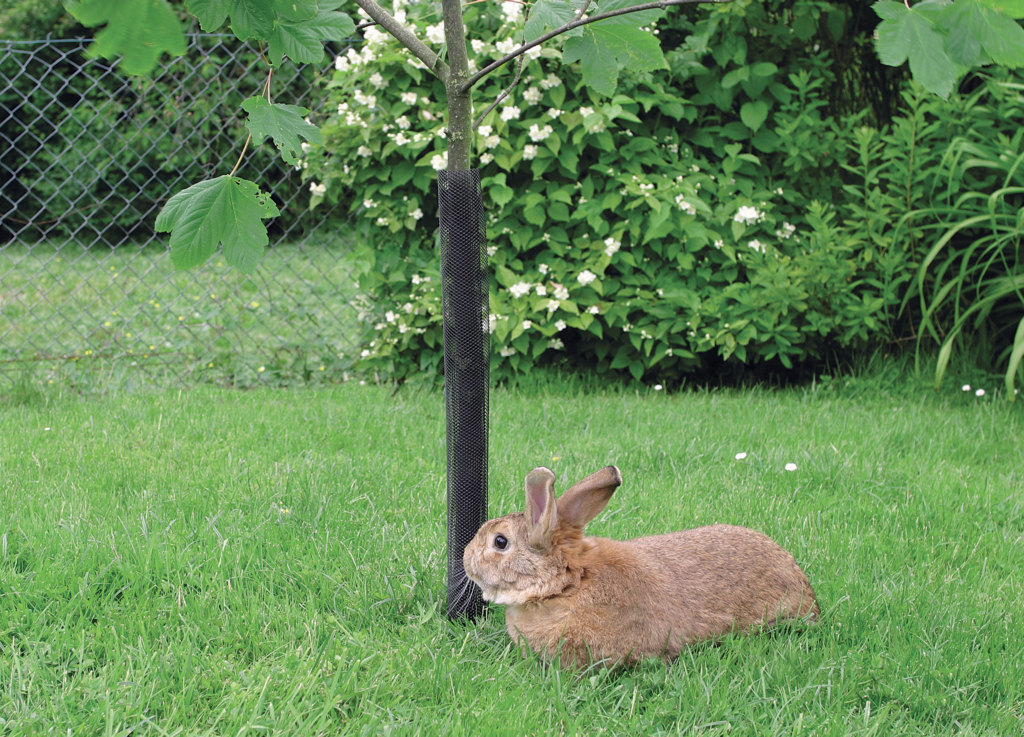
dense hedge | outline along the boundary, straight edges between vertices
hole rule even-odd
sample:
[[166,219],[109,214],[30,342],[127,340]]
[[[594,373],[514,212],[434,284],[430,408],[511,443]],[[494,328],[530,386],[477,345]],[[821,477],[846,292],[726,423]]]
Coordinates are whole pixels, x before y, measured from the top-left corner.
[[[476,133],[487,210],[491,273],[492,372],[500,379],[541,364],[559,364],[665,382],[726,362],[751,365],[774,360],[787,367],[838,347],[859,346],[887,337],[886,316],[898,302],[875,251],[857,232],[840,226],[835,205],[846,197],[842,166],[864,120],[880,116],[882,94],[863,95],[865,112],[838,118],[828,113],[856,93],[834,72],[840,49],[864,47],[871,30],[854,28],[851,6],[775,1],[671,12],[659,28],[670,69],[653,74],[621,73],[616,95],[604,99],[582,86],[578,68],[558,64],[558,44],[528,58],[521,83]],[[325,197],[360,213],[365,237],[362,286],[375,299],[376,311],[367,335],[363,364],[400,379],[422,372],[439,372],[441,340],[433,169],[444,167],[444,89],[389,37],[370,27],[363,49],[340,59],[332,86],[337,112],[325,125],[325,149],[311,153],[306,168],[317,204]],[[511,47],[520,5],[467,5],[466,22],[478,65]],[[440,40],[430,6],[405,6],[405,20]],[[495,98],[512,70],[491,77],[475,92],[478,105]]]

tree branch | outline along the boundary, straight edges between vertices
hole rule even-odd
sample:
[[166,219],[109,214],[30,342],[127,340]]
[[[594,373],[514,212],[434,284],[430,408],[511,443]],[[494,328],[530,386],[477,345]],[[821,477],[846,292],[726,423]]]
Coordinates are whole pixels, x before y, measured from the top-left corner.
[[410,30],[399,22],[373,0],[355,0],[358,5],[379,25],[387,31],[405,46],[412,54],[426,65],[442,82],[447,83],[449,75],[449,66]]
[[[571,21],[529,42],[507,54],[498,60],[488,65],[469,78],[459,91],[466,92],[477,82],[491,72],[526,52],[530,49],[566,32],[585,25],[609,18],[640,11],[667,8],[671,6],[698,3],[726,3],[732,0],[660,0],[595,15],[588,18],[583,18]],[[357,0],[360,4],[367,0]]]

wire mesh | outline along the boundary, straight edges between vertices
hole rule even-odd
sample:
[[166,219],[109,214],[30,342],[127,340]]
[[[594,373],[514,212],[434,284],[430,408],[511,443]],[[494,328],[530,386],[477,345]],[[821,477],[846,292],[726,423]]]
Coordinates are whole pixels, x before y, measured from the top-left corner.
[[489,384],[488,279],[484,211],[479,170],[464,171],[440,171],[438,177],[440,254],[442,277],[447,456],[448,549],[448,617],[475,619],[484,609],[479,588],[469,583],[463,566],[463,552],[487,517],[487,475]]
[[[284,163],[270,141],[250,151],[238,172],[270,191],[283,215],[268,223],[272,245],[254,275],[245,277],[216,256],[203,267],[174,273],[166,251],[167,235],[153,233],[155,218],[166,199],[189,185],[231,170],[247,134],[238,103],[259,92],[264,76],[255,63],[259,52],[229,35],[189,35],[187,55],[169,61],[149,79],[127,78],[102,59],[86,60],[83,53],[90,39],[0,42],[0,389],[28,371],[44,377],[97,368],[134,377],[140,381],[197,379],[242,384],[330,375],[349,365],[359,330],[353,277],[344,260],[352,245],[341,214],[324,208],[311,215],[299,170]],[[275,101],[311,107],[314,118],[326,96],[314,93],[320,69],[286,64],[274,74]]]

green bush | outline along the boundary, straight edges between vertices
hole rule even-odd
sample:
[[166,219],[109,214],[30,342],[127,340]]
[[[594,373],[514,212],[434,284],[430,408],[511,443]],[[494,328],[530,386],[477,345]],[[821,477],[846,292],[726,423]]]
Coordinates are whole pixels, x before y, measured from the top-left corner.
[[[826,113],[833,82],[828,55],[817,50],[822,33],[842,36],[846,13],[816,2],[740,3],[701,14],[676,11],[661,26],[678,44],[666,52],[670,69],[656,74],[621,74],[616,95],[604,99],[582,86],[578,68],[557,64],[558,44],[526,59],[522,80],[503,104],[487,115],[476,135],[487,212],[491,275],[492,374],[501,379],[547,363],[666,381],[725,362],[752,364],[775,360],[787,367],[840,346],[861,346],[877,335],[896,296],[885,292],[862,240],[839,227],[830,200],[842,194],[841,165],[858,118],[837,122]],[[444,89],[424,68],[388,36],[370,27],[362,51],[349,51],[329,85],[338,112],[324,124],[325,146],[305,161],[315,207],[325,198],[359,214],[364,236],[362,286],[375,302],[363,352],[364,364],[400,380],[418,372],[439,372],[441,342],[434,169],[444,168]],[[494,6],[472,5],[465,12],[473,55],[479,66],[511,45],[515,22]],[[404,20],[437,38],[434,12],[421,4],[406,7]],[[476,91],[477,101],[494,100],[513,72],[489,76]]]

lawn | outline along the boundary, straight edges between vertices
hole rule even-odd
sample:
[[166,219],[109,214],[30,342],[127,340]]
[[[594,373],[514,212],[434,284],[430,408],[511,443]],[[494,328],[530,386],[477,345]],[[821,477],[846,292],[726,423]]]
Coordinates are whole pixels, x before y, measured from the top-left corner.
[[656,660],[630,670],[566,673],[521,658],[510,646],[499,607],[478,624],[450,624],[442,614],[445,543],[443,401],[438,393],[349,384],[301,391],[230,391],[213,387],[82,399],[56,389],[0,406],[0,729],[0,735],[673,734],[732,735],[1009,735],[1024,732],[1024,429],[1020,406],[955,388],[939,394],[864,380],[836,388],[830,384],[780,391],[578,393],[570,385],[492,394],[491,507],[493,515],[520,509],[524,473],[541,463],[557,471],[560,488],[608,463],[619,465],[626,480],[590,533],[624,538],[722,521],[757,527],[793,552],[810,577],[822,606],[822,623],[693,649],[668,668]]
[[356,291],[344,236],[313,237],[303,244],[283,244],[267,250],[258,272],[250,277],[230,267],[217,255],[202,267],[184,272],[175,271],[165,248],[123,245],[115,249],[71,243],[5,247],[0,250],[0,370],[9,375],[30,375],[35,382],[64,384],[72,380],[85,390],[96,384],[174,382],[184,377],[245,387],[260,383],[300,383],[341,374],[358,341],[359,317],[353,303]]

